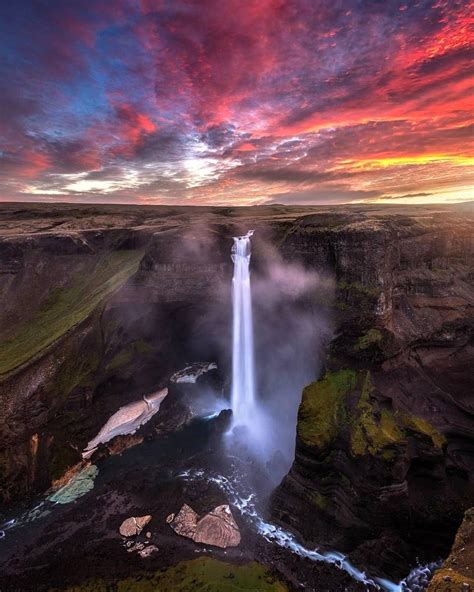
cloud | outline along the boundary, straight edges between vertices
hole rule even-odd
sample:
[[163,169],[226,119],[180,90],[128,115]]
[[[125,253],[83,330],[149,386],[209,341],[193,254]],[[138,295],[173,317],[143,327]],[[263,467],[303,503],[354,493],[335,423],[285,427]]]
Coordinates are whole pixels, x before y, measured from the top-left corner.
[[115,1],[98,0],[86,9],[81,1],[3,3],[0,13],[2,47],[0,109],[0,168],[3,199],[54,198],[127,200],[137,203],[168,200],[177,203],[262,203],[281,195],[290,200],[320,200],[327,202],[414,194],[427,199],[447,199],[469,183],[472,121],[470,66],[474,49],[468,3],[437,0],[378,2],[368,6],[355,0],[333,4],[317,0],[248,0],[243,11],[240,0]]

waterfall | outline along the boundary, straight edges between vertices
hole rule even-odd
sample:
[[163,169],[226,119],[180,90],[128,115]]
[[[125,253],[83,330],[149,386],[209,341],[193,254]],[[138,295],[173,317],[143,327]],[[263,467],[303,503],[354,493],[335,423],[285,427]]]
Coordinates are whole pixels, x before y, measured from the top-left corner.
[[244,236],[234,237],[234,243],[232,249],[232,259],[234,263],[234,268],[232,289],[233,303],[233,329],[231,405],[233,413],[233,421],[235,425],[249,425],[255,409],[255,387],[253,328],[251,294],[250,273],[249,268],[250,264],[251,248],[250,238],[255,231],[251,230]]

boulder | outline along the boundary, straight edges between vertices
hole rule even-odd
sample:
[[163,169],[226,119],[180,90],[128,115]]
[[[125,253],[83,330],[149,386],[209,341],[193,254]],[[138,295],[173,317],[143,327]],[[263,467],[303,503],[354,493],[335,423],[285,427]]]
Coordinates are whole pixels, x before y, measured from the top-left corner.
[[151,515],[146,515],[139,517],[131,517],[123,521],[119,529],[120,535],[127,537],[139,535],[145,526],[151,521],[152,517]]
[[176,533],[187,538],[193,538],[196,531],[196,527],[198,520],[198,515],[191,507],[186,504],[184,504],[177,515],[171,514],[167,517],[167,521]]
[[240,532],[228,505],[222,505],[217,507],[198,521],[193,539],[196,542],[225,548],[239,546],[241,539]]
[[240,531],[228,505],[221,505],[199,519],[198,514],[185,503],[177,515],[172,514],[168,516],[167,521],[176,533],[191,539],[198,543],[224,548],[238,546],[241,540]]

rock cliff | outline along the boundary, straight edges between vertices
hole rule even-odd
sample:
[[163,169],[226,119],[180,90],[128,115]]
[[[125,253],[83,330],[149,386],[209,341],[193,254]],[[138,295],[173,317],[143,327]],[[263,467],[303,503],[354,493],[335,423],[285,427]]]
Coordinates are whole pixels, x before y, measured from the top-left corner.
[[298,418],[296,458],[290,472],[272,497],[272,516],[310,541],[327,543],[352,552],[353,560],[392,576],[403,575],[421,547],[430,554],[446,552],[464,510],[473,503],[474,436],[473,407],[474,316],[473,217],[469,215],[427,213],[416,216],[395,215],[377,219],[365,216],[307,216],[294,223],[281,248],[290,256],[302,257],[308,264],[332,269],[337,282],[334,338],[330,344],[324,376],[304,390]]

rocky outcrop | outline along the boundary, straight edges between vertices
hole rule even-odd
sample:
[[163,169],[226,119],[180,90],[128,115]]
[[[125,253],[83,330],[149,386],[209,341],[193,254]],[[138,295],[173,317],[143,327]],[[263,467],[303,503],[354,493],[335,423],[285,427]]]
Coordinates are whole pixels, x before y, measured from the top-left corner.
[[474,507],[465,512],[464,518],[457,533],[449,556],[440,569],[435,572],[430,584],[426,592],[470,592],[474,590]]
[[289,256],[302,258],[310,265],[333,270],[338,285],[334,310],[334,337],[328,350],[327,371],[320,381],[306,388],[299,413],[296,457],[291,471],[273,496],[272,516],[310,541],[329,543],[351,552],[355,562],[396,577],[406,574],[410,560],[422,545],[429,559],[446,551],[465,508],[474,502],[474,468],[473,375],[471,370],[474,359],[473,213],[466,209],[467,216],[422,214],[417,217],[350,215],[307,216],[298,220],[281,247]]
[[[321,542],[352,553],[354,560],[391,574],[402,575],[406,572],[411,558],[426,542],[425,537],[430,532],[441,549],[440,533],[448,533],[470,498],[450,480],[446,450],[446,438],[429,422],[417,416],[396,410],[379,402],[370,371],[344,369],[334,372],[328,371],[324,377],[304,390],[298,418],[297,453],[293,467],[274,496],[273,505],[276,516],[314,544]],[[394,547],[398,549],[396,558],[392,555]]]
[[198,543],[225,548],[239,546],[241,539],[240,532],[228,505],[220,505],[200,519],[197,513],[185,503],[176,515],[172,514],[168,516],[167,521],[171,527],[177,534],[191,539]]
[[131,517],[123,521],[119,529],[120,534],[125,537],[136,536],[140,534],[145,526],[151,521],[152,517],[151,515],[144,515],[146,516],[135,517]]
[[[153,229],[115,228],[88,230],[70,230],[75,220],[70,220],[70,227],[42,234],[31,234],[31,227],[0,238],[0,290],[3,306],[0,326],[0,506],[11,503],[17,498],[45,490],[81,459],[81,453],[109,418],[120,408],[163,385],[167,378],[194,353],[188,349],[188,336],[202,308],[203,296],[219,275],[219,266],[227,257],[214,252],[215,264],[200,264],[193,245],[201,245],[200,239],[184,238],[179,230],[161,232],[162,220],[157,220]],[[182,272],[185,265],[193,267],[184,282]],[[122,443],[122,449],[132,441],[129,435]],[[42,222],[32,213],[35,225]],[[116,221],[119,226],[124,219],[119,216]],[[115,438],[113,445],[116,449],[120,442]]]
[[239,529],[235,521],[228,505],[222,505],[217,507],[199,520],[196,526],[196,530],[193,539],[197,543],[207,544],[224,548],[238,546],[241,541],[241,537]]

